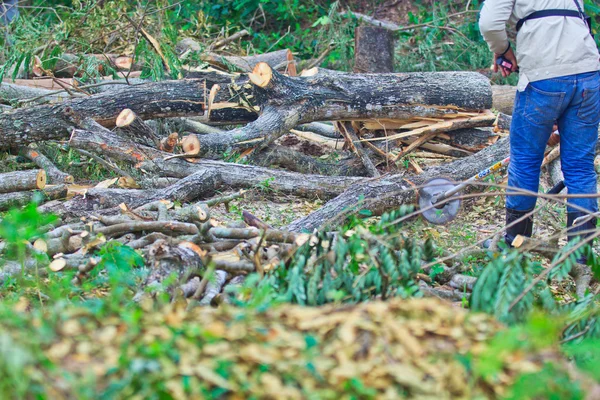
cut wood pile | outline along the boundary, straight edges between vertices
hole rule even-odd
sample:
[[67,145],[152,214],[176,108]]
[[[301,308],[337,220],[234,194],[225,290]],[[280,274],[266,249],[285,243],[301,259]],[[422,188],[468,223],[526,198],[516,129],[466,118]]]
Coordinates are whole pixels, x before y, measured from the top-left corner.
[[[508,119],[492,113],[493,91],[487,77],[473,72],[351,74],[314,67],[302,69],[288,50],[252,56],[234,57],[215,53],[222,44],[217,43],[207,51],[188,39],[177,47],[182,59],[198,52],[212,68],[184,70],[183,79],[152,82],[130,79],[140,66],[130,58],[107,54],[104,59],[128,75],[127,80],[109,80],[86,86],[77,83],[79,57],[65,54],[51,71],[41,60],[33,59],[34,80],[20,80],[0,86],[0,99],[15,107],[0,114],[0,149],[28,159],[41,170],[22,171],[0,177],[0,210],[32,201],[37,189],[41,210],[59,215],[60,222],[47,229],[45,236],[31,240],[26,268],[35,265],[36,254],[44,253],[52,258],[51,270],[77,269],[79,281],[96,266],[94,250],[110,239],[140,250],[152,271],[146,285],[160,286],[165,275],[175,272],[180,279],[177,286],[188,297],[207,302],[230,280],[253,271],[263,272],[288,259],[317,229],[333,231],[352,212],[368,209],[370,215],[379,215],[388,210],[415,203],[418,187],[433,177],[444,176],[461,181],[509,155],[505,135]],[[276,193],[326,200],[324,207],[275,230],[247,212],[244,225],[227,225],[211,216],[214,208],[264,185]],[[75,181],[44,155],[44,146],[51,141],[103,166],[117,178],[94,185]],[[368,45],[369,29],[360,35],[364,69],[374,61]],[[217,271],[217,282],[206,282],[204,270],[210,265]],[[462,289],[465,282],[452,282],[451,277],[444,282]],[[145,35],[159,55],[161,46]],[[20,270],[14,263],[3,275]]]
[[[45,312],[0,314],[0,333],[19,354],[26,355],[23,362],[28,371],[27,397],[49,397],[57,398],[82,397],[91,391],[97,396],[126,397],[133,395],[148,396],[159,386],[163,395],[174,398],[224,397],[303,398],[309,395],[327,399],[344,395],[365,398],[502,398],[508,395],[511,386],[520,374],[535,374],[542,370],[545,362],[551,362],[565,374],[564,382],[575,381],[587,388],[593,386],[559,359],[556,349],[533,346],[500,347],[511,334],[489,316],[473,314],[436,300],[396,300],[373,302],[349,307],[329,306],[318,308],[279,306],[260,312],[249,309],[224,308],[217,310],[199,307],[188,313],[180,302],[156,312],[150,304],[143,312],[124,311],[127,315],[104,309],[99,317],[92,308],[69,309],[48,307]],[[486,375],[489,367],[502,372],[495,379]],[[521,344],[528,339],[520,332]],[[25,310],[28,306],[25,302],[19,306]]]

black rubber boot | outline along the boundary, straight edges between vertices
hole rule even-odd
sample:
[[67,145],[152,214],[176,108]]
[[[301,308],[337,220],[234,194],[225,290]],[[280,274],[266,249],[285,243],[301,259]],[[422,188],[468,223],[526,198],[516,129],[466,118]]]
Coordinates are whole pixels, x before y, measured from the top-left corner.
[[[567,232],[568,240],[571,241],[579,237],[585,238],[593,234],[596,227],[596,218],[592,218],[584,223],[579,223],[575,226],[572,225],[576,219],[587,216],[589,214],[581,212],[569,212],[567,215]],[[576,287],[576,293],[579,298],[584,297],[592,278],[592,272],[590,267],[586,265],[587,263],[587,257],[582,256],[577,260],[578,264],[574,265],[570,272],[570,274],[574,279]]]
[[534,210],[524,211],[519,211],[506,208],[506,232],[504,238],[505,241],[508,246],[512,248],[512,243],[517,236],[519,235],[528,237],[532,237],[533,225],[533,214],[525,218],[511,226],[508,226],[515,221],[532,212]]

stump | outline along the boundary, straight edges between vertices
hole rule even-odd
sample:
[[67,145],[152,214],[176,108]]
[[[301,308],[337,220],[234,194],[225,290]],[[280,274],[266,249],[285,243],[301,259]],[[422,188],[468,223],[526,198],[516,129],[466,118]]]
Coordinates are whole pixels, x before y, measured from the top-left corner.
[[385,28],[372,26],[362,26],[355,29],[355,59],[354,72],[359,73],[392,73],[394,70],[394,44],[395,40],[393,32]]

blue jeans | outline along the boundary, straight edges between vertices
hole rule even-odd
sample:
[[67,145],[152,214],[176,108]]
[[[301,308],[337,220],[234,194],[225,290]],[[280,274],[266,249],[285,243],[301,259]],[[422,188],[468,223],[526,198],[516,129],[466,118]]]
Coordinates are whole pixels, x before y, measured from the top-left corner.
[[18,0],[0,0],[0,25],[5,25],[9,23],[19,15],[18,4]]
[[[593,72],[550,79],[529,83],[525,91],[517,93],[510,132],[510,151],[511,159],[508,171],[509,176],[508,185],[517,188],[538,192],[540,171],[547,142],[551,134],[553,125],[557,123],[560,134],[560,147],[562,171],[569,194],[596,194],[597,180],[594,164],[600,119],[600,72]],[[529,211],[535,207],[537,197],[518,195],[508,195],[505,207],[517,211]],[[598,211],[598,203],[596,198],[569,199],[569,203],[593,212]],[[568,212],[577,211],[568,205]]]

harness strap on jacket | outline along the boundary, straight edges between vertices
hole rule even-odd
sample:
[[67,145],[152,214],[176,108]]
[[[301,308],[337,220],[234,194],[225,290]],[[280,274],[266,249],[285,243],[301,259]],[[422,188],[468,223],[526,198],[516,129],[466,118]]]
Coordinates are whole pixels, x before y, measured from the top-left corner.
[[574,10],[558,9],[549,9],[547,10],[543,10],[537,11],[519,20],[516,26],[517,33],[519,31],[525,22],[529,20],[555,16],[573,17],[577,18],[582,19],[582,14],[579,12]]

